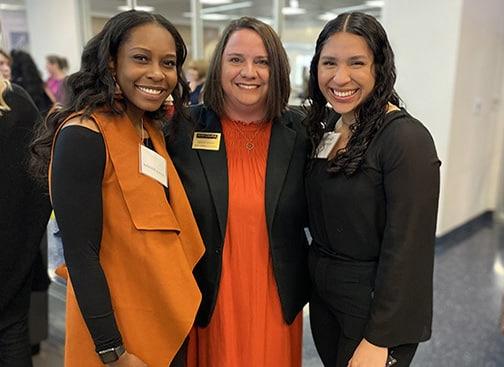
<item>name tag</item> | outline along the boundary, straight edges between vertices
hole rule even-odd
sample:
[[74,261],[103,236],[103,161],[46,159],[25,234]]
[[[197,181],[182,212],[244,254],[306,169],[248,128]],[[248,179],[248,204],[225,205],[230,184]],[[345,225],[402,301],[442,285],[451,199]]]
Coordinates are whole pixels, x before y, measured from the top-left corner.
[[158,154],[154,151],[140,144],[139,155],[139,161],[140,165],[139,169],[140,173],[152,178],[160,183],[166,187],[168,187],[167,176],[167,171],[166,160],[162,156]]
[[318,158],[327,159],[329,155],[332,151],[341,135],[340,133],[332,132],[325,132],[321,140],[317,149],[317,153],[316,158]]
[[219,151],[220,145],[221,133],[209,132],[195,132],[193,136],[192,149],[208,150],[215,151]]

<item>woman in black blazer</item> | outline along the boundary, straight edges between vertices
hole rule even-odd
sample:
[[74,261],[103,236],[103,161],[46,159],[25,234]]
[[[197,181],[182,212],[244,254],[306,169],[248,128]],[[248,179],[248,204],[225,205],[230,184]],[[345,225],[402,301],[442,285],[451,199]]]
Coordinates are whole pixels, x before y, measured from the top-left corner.
[[[393,53],[384,30],[375,18],[361,13],[344,13],[328,23],[320,34],[311,64],[309,88],[312,105],[307,118],[310,136],[315,147],[306,180],[306,188],[310,217],[310,230],[313,237],[309,261],[314,290],[310,305],[311,327],[318,352],[326,366],[381,367],[387,365],[408,366],[419,343],[431,336],[433,255],[439,188],[439,162],[431,135],[421,123],[399,107],[399,98],[394,90],[395,72]],[[326,110],[327,102],[333,109]]]
[[[307,263],[308,246],[304,230],[307,223],[307,211],[304,193],[304,179],[305,163],[309,154],[309,142],[302,124],[303,115],[287,108],[290,89],[287,57],[278,37],[269,26],[256,19],[245,17],[232,22],[225,30],[212,59],[203,98],[205,104],[191,108],[193,123],[177,124],[178,131],[175,138],[168,137],[167,146],[187,193],[206,247],[206,252],[195,272],[203,297],[197,320],[197,326],[189,340],[189,366],[208,366],[217,365],[221,367],[241,365],[282,366],[294,367],[301,364],[301,311],[308,299],[310,287]],[[271,299],[264,299],[256,295],[256,283],[242,287],[244,279],[259,279],[271,271],[273,275]],[[249,252],[251,247],[262,248],[268,260],[253,272],[249,272],[252,259],[242,255]],[[281,341],[260,329],[283,328],[287,335],[291,327],[298,336],[296,345],[289,345],[288,336]],[[275,315],[270,325],[264,325],[264,319],[253,316],[257,312],[256,301],[264,301],[267,315],[274,308]],[[246,168],[256,165],[254,155],[264,148],[265,170],[254,175]],[[235,311],[226,312],[230,293],[238,294],[237,299],[249,298],[250,302],[242,307],[237,300]],[[265,214],[259,221],[265,225],[251,228],[247,218],[257,211]],[[273,343],[282,343],[289,351],[265,352]],[[240,210],[236,201],[238,195],[254,210]],[[230,271],[229,262],[243,264],[239,270]],[[266,239],[259,243],[255,240],[258,230]],[[233,235],[237,231],[246,236],[239,240]],[[213,336],[201,340],[205,332]],[[257,348],[249,346],[255,343],[262,344]],[[258,338],[253,338],[255,331],[260,334]],[[237,332],[238,338],[230,337]],[[243,323],[236,323],[238,317]],[[250,179],[242,180],[249,174]],[[267,143],[261,145],[259,139]]]

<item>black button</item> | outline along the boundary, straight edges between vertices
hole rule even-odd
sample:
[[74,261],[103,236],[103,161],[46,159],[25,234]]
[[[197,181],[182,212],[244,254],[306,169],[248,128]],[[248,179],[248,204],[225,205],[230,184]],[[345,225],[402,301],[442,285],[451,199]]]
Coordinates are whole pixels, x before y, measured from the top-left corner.
[[219,250],[221,249],[216,249],[215,252],[218,256],[219,255],[221,251]]

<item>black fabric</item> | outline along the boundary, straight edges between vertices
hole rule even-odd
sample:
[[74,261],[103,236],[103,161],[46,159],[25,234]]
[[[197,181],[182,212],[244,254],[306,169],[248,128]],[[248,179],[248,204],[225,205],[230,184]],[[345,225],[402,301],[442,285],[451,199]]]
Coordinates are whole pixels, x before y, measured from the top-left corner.
[[[330,304],[323,300],[315,290],[309,304],[310,314],[310,323],[315,346],[324,366],[331,367],[347,367],[348,363],[362,338],[358,339],[350,337],[344,334],[343,327],[344,323],[341,318],[344,315],[333,309]],[[410,344],[400,345],[389,349],[389,354],[397,361],[392,367],[409,367],[419,344]],[[365,332],[363,327],[360,334]]]
[[[373,345],[388,346],[413,343],[427,340],[431,336],[433,258],[439,189],[439,162],[432,138],[423,125],[401,109],[388,114],[385,123],[368,148],[365,161],[354,175],[347,177],[341,174],[336,175],[326,172],[327,160],[314,158],[306,180],[306,190],[309,204],[310,230],[313,237],[313,245],[319,254],[341,262],[335,262],[335,268],[343,261],[355,264],[367,263],[374,264],[376,272],[367,296],[372,297],[367,318],[365,336]],[[355,304],[363,301],[354,298],[355,288],[348,286],[348,291],[331,300],[331,305],[339,307],[342,312],[342,298]]]
[[[303,115],[296,111],[290,110],[285,112],[279,121],[273,122],[267,165],[265,196],[266,215],[273,268],[284,318],[287,323],[291,323],[307,302],[311,288],[307,265],[307,256],[308,246],[304,228],[307,224],[307,211],[304,190],[304,179],[305,165],[310,149],[305,130],[301,123]],[[208,151],[191,149],[193,131],[222,132],[220,121],[215,112],[202,105],[191,107],[191,114],[195,122],[179,121],[176,136],[167,137],[167,148],[176,167],[189,199],[201,234],[207,250],[195,269],[195,276],[203,296],[196,322],[198,326],[204,327],[209,323],[216,303],[222,267],[222,250],[227,219],[227,200],[228,194],[227,163],[224,137],[221,135],[221,145],[219,151]]]
[[113,312],[107,281],[99,261],[99,255],[102,230],[102,182],[105,165],[105,146],[102,135],[84,127],[72,125],[62,129],[57,138],[54,150],[51,183],[52,199],[57,222],[59,226],[63,244],[65,260],[80,309],[94,342],[97,351],[120,345],[122,341]]
[[28,330],[28,323],[27,316],[0,330],[0,366],[5,367],[31,367],[32,363],[31,346],[30,346]]
[[5,100],[11,110],[2,112],[0,119],[0,187],[0,280],[0,330],[26,317],[29,305],[32,271],[33,265],[51,210],[48,193],[28,173],[29,146],[36,124],[40,122],[40,116],[35,106],[26,92],[18,86],[13,85],[11,90],[7,89],[4,93]]

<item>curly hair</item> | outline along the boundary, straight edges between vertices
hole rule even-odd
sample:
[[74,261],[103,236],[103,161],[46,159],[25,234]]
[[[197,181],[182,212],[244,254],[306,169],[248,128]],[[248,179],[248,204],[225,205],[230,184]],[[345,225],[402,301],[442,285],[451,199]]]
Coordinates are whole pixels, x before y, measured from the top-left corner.
[[389,102],[399,107],[400,99],[394,88],[396,73],[394,61],[394,54],[384,29],[374,17],[360,12],[342,13],[336,18],[328,22],[319,35],[316,44],[315,53],[311,61],[308,94],[310,104],[305,121],[313,147],[312,155],[313,157],[324,133],[325,125],[324,121],[328,118],[327,102],[319,87],[318,80],[318,66],[321,52],[328,39],[337,32],[346,32],[360,36],[365,40],[373,55],[373,67],[375,79],[375,85],[368,97],[355,110],[356,121],[351,126],[352,135],[346,148],[338,150],[334,158],[329,160],[327,171],[335,174],[341,172],[347,176],[354,174],[364,160],[367,149],[370,143],[383,124]]
[[[73,113],[83,111],[83,118],[89,118],[92,113],[98,109],[104,108],[115,114],[122,114],[125,110],[122,106],[117,104],[118,99],[114,99],[115,81],[109,64],[110,60],[116,61],[119,48],[126,41],[135,27],[151,23],[157,24],[165,28],[172,36],[175,42],[176,50],[177,84],[171,94],[173,98],[175,113],[172,118],[175,122],[182,118],[187,118],[184,106],[187,102],[189,92],[189,88],[183,74],[182,66],[187,56],[187,49],[181,36],[174,26],[163,16],[142,11],[130,10],[116,15],[106,22],[102,30],[88,42],[82,53],[80,70],[65,79],[65,100],[62,107],[53,110],[48,116],[45,123],[39,130],[31,146],[32,153],[31,170],[33,175],[44,181],[47,177],[51,149],[54,136],[59,126]],[[166,121],[166,111],[163,105],[155,112],[146,112],[147,116],[156,121]]]

